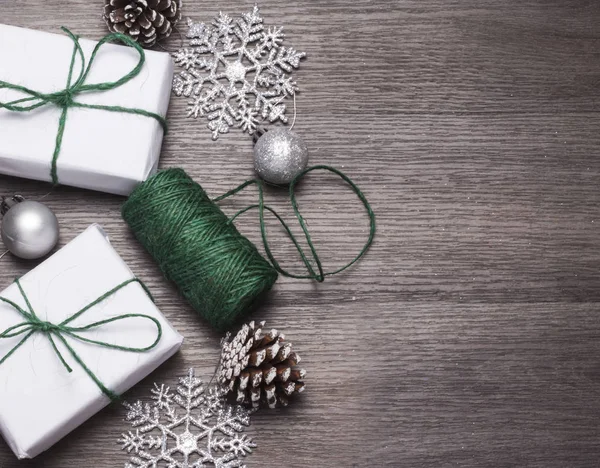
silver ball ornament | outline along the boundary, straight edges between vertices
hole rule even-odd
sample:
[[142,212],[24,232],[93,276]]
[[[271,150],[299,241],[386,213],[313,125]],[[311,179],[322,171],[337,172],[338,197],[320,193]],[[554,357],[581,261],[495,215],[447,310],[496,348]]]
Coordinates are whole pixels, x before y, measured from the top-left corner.
[[59,228],[58,221],[54,213],[45,205],[39,202],[26,200],[12,206],[4,215],[0,231],[5,247],[16,256],[25,259],[38,259],[48,254],[58,243],[59,235]]
[[261,136],[255,145],[254,154],[255,169],[259,176],[266,181],[273,184],[288,184],[300,173],[307,167],[309,158],[308,149],[304,141],[295,133],[285,128],[278,127],[268,131]]

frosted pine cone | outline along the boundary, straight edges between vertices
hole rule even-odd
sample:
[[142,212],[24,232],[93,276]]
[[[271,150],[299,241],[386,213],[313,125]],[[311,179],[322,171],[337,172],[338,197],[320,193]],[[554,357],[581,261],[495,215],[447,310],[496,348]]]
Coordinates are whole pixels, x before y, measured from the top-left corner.
[[173,28],[181,18],[182,0],[105,0],[104,17],[110,31],[128,35],[138,42],[141,46],[146,48],[154,46],[156,42],[165,39],[170,36]]
[[254,321],[244,325],[235,337],[230,341],[225,340],[222,347],[222,354],[221,365],[218,375],[219,382],[228,389],[235,397],[237,402],[257,407],[262,403],[274,408],[278,405],[287,406],[291,395],[304,391],[304,382],[301,381],[306,374],[305,370],[297,367],[301,359],[292,349],[292,343],[284,342],[285,336],[274,329],[263,334],[264,321],[257,324]]

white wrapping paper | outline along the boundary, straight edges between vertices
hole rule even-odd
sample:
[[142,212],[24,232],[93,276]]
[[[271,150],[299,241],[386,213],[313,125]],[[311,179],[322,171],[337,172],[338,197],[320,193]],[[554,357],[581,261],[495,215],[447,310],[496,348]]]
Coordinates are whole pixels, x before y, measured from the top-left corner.
[[[38,331],[0,366],[0,430],[5,440],[19,458],[32,458],[48,448],[107,405],[109,400],[58,339],[54,340],[73,372],[69,374],[59,359],[46,335]],[[29,273],[19,280],[38,316],[43,320],[57,324],[121,283],[133,277],[132,273],[111,246],[101,228],[94,225]],[[131,283],[71,322],[73,326],[84,326],[103,319],[130,313],[150,315],[160,321],[162,328],[162,337],[157,346],[149,351],[138,353],[111,349],[65,337],[82,360],[107,388],[119,395],[144,378],[175,353],[181,346],[183,339],[170,325],[138,283]],[[152,344],[157,336],[157,327],[148,319],[133,318],[101,326],[80,334],[85,337],[130,347],[144,347]],[[0,301],[0,332],[13,325],[23,322],[24,318],[9,305]],[[24,299],[14,283],[0,294],[26,309]],[[14,338],[0,340],[0,357],[4,356],[24,335]]]
[[[150,117],[91,109],[69,108],[58,165],[58,177],[61,184],[124,195],[128,195],[136,185],[145,180],[156,171],[164,132],[158,121]],[[0,24],[0,80],[24,86],[39,92],[50,93],[65,89],[74,43],[65,33],[54,34]],[[0,109],[0,173],[38,180],[51,181],[50,171],[61,109],[51,103],[30,112],[18,113]],[[91,104],[137,108],[165,116],[168,108],[174,64],[167,53],[146,51],[146,62],[138,76],[123,85],[112,90],[82,93],[74,97],[75,101]],[[139,55],[133,48],[114,44],[104,44],[97,55],[85,84],[115,81],[128,73],[138,63]],[[8,102],[26,96],[13,90],[0,89],[0,102]],[[88,62],[96,42],[81,39],[80,43]],[[78,71],[80,63],[77,59],[74,70]]]

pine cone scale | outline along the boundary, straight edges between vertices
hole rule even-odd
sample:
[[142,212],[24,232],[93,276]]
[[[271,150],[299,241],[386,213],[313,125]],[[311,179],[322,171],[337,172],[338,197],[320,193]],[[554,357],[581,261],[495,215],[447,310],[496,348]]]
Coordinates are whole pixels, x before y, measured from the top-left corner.
[[124,34],[127,32],[127,28],[124,24],[120,23],[114,25],[114,31],[120,33]]
[[289,396],[293,394],[295,390],[295,386],[296,386],[294,382],[289,382],[282,386],[282,388],[283,392],[287,395],[285,396]]
[[276,365],[277,373],[277,379],[282,382],[287,382],[291,375],[291,371],[293,370],[289,367],[285,365],[278,365],[277,367]]
[[151,21],[148,18],[146,13],[145,12],[139,16],[138,21],[141,27],[141,28],[146,30],[150,28],[152,25]]
[[266,350],[262,349],[264,350],[259,350],[258,352],[254,352],[250,355],[249,364],[252,366],[258,366],[262,364],[266,358],[267,354]]
[[303,369],[291,369],[290,372],[289,378],[293,381],[298,381],[304,378],[306,373]]
[[110,15],[110,20],[115,23],[121,23],[127,21],[126,14],[123,8],[118,10],[110,11],[109,10],[106,14]]
[[247,388],[250,377],[249,373],[248,372],[244,372],[240,377],[238,386],[240,390],[244,390]]
[[170,7],[172,3],[175,3],[168,0],[159,0],[159,1],[157,4],[156,9],[161,11],[166,9]]
[[266,384],[270,384],[276,377],[278,372],[276,368],[270,365],[264,369],[263,372],[263,380]]
[[110,2],[107,2],[107,7],[112,6],[110,7],[119,8],[123,8],[128,4],[130,0],[110,0]]

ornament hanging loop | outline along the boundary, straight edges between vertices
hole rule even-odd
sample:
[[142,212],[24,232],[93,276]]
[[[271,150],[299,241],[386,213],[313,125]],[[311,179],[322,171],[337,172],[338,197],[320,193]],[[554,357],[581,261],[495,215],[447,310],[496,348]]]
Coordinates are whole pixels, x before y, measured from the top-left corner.
[[291,125],[289,129],[289,131],[292,131],[296,123],[297,117],[297,107],[296,96],[296,92],[294,92],[293,97],[293,120]]

